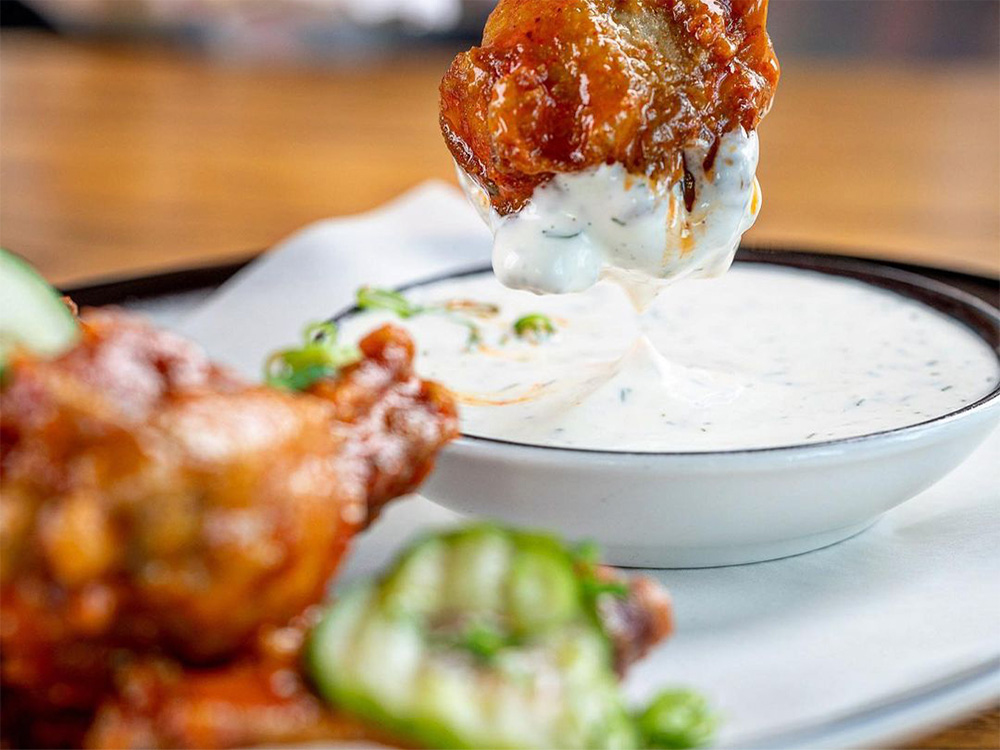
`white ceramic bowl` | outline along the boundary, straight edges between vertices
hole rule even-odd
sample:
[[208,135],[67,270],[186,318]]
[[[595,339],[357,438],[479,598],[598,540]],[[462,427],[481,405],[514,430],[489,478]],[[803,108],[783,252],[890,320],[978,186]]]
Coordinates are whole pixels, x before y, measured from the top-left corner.
[[[602,544],[607,562],[628,567],[704,567],[755,562],[801,553],[841,541],[867,528],[887,511],[934,484],[962,462],[992,432],[1000,414],[1000,388],[961,409],[915,425],[821,443],[773,448],[689,453],[634,453],[534,446],[465,435],[446,448],[420,494],[456,512],[554,531],[573,539],[592,539]],[[766,262],[849,276],[917,299],[964,323],[996,348],[1000,321],[996,309],[958,289],[877,263],[830,256],[742,252],[743,262]]]
[[594,539],[601,543],[606,561],[617,565],[647,567],[701,567],[754,562],[801,553],[840,541],[865,529],[887,511],[935,483],[962,462],[995,426],[999,399],[994,399],[932,423],[872,436],[798,447],[709,453],[631,454],[533,447],[463,436],[444,451],[421,493],[438,504],[464,514],[497,518],[511,523],[555,530],[569,537]]

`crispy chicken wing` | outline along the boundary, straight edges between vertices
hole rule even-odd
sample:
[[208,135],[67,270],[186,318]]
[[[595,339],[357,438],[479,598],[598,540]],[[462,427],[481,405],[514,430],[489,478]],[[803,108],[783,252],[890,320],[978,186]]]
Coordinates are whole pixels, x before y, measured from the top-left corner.
[[765,28],[767,0],[501,0],[485,25],[482,45],[456,57],[441,84],[441,126],[447,145],[460,167],[484,186],[500,215],[516,211],[526,203],[535,187],[558,172],[579,171],[607,163],[622,163],[632,173],[678,179],[683,176],[683,148],[703,139],[714,141],[737,127],[752,131],[769,107],[780,70]]
[[[2,738],[15,746],[163,747],[234,747],[325,740],[398,742],[375,724],[359,722],[321,700],[303,673],[302,644],[316,622],[325,589],[353,535],[367,524],[387,500],[414,489],[428,472],[438,449],[457,432],[455,408],[447,391],[412,374],[413,345],[403,331],[386,325],[360,341],[362,359],[299,394],[246,383],[211,363],[193,344],[120,312],[84,312],[80,343],[55,360],[16,354],[5,369],[0,416],[0,462],[3,498],[0,508],[0,685],[3,691]],[[663,589],[648,579],[625,580],[611,569],[598,568],[597,578],[623,593],[603,600],[596,612],[619,674],[671,631],[671,605]]]
[[97,311],[83,314],[83,341],[54,361],[16,356],[5,372],[0,423],[3,494],[0,517],[0,637],[5,733],[26,717],[28,734],[18,740],[50,743],[63,737],[38,737],[37,730],[60,725],[35,719],[49,712],[78,713],[85,720],[113,685],[118,665],[129,663],[135,654],[157,655],[189,664],[214,664],[256,651],[263,633],[282,627],[320,599],[350,539],[391,498],[413,490],[431,468],[436,451],[457,433],[455,405],[444,389],[413,376],[413,344],[399,328],[383,327],[361,341],[363,359],[303,394],[250,385],[210,363],[193,344],[122,313]]
[[579,291],[596,282],[605,266],[660,279],[685,273],[706,273],[728,263],[727,254],[755,218],[761,202],[754,178],[757,158],[756,126],[769,109],[780,70],[765,28],[768,0],[501,0],[487,21],[481,45],[457,56],[441,82],[440,124],[463,183],[496,233],[494,268],[505,285],[543,292]]

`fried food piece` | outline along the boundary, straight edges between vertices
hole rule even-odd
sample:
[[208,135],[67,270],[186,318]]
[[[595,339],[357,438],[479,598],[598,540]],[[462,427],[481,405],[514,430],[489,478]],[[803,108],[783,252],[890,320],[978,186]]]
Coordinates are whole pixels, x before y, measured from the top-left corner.
[[214,668],[183,668],[174,661],[151,659],[130,665],[117,675],[117,693],[102,705],[84,743],[88,748],[222,748],[324,741],[372,741],[392,745],[394,741],[377,728],[328,709],[312,692],[300,674],[297,656],[302,637],[300,626],[278,629],[262,640],[272,642],[270,648],[263,643],[262,656]]
[[[322,641],[324,628],[313,630],[318,620],[328,620],[331,612],[349,610],[357,596],[349,591],[326,611],[313,607],[286,627],[264,631],[254,657],[220,667],[191,668],[164,659],[146,659],[118,671],[115,694],[102,705],[86,738],[88,748],[215,748],[320,741],[373,741],[389,746],[413,746],[416,736],[432,739],[409,724],[394,734],[397,716],[364,721],[320,700],[303,672],[300,648],[308,632]],[[552,586],[565,607],[566,584],[573,588],[571,567],[582,563],[561,555],[556,543],[522,534],[475,526],[436,535],[405,552],[380,585],[395,582],[394,593],[383,603],[389,608],[422,606],[435,598],[452,604],[449,616],[437,627],[478,634],[478,641],[451,637],[440,643],[441,632],[431,634],[453,662],[467,659],[474,652],[483,658],[491,647],[503,648],[505,644],[484,637],[491,622],[466,583],[483,584],[480,593],[486,595],[510,575],[490,566],[505,538],[528,541],[527,555],[522,554],[510,581],[515,596],[529,596]],[[621,675],[632,661],[671,632],[671,605],[665,591],[649,578],[626,579],[611,569],[583,564],[580,580],[597,583],[617,592],[585,597],[604,633],[603,637],[588,618],[576,623],[567,643],[590,646],[604,667],[595,687],[586,681],[579,687],[592,699],[603,694],[627,739],[635,736],[621,710],[611,666]],[[400,647],[383,621],[368,620],[347,646],[360,659],[375,659],[347,680],[372,679],[389,669],[397,681],[403,678],[392,652]],[[498,695],[513,691],[502,672],[483,697],[467,685],[465,704],[452,706],[460,713],[488,710]],[[328,685],[343,670],[318,653],[315,642],[303,662],[317,684]],[[561,626],[559,615],[547,622],[529,624],[551,632],[536,647],[541,655],[563,639],[550,631]],[[562,662],[557,666],[533,663],[531,670],[555,680],[570,667]],[[435,562],[449,565],[454,572],[448,581],[432,569]],[[451,560],[432,553],[443,545],[455,547]],[[417,621],[407,614],[403,619],[412,628]],[[490,670],[491,655],[478,669]],[[392,714],[398,705],[383,705]],[[433,578],[442,587],[435,594]],[[565,658],[572,661],[573,647]],[[398,698],[399,683],[392,689]]]
[[247,384],[211,363],[192,343],[119,312],[93,311],[82,315],[82,339],[76,347],[53,361],[15,354],[6,370],[0,414],[0,460],[3,494],[0,518],[0,668],[5,704],[27,706],[17,714],[4,710],[5,735],[32,742],[52,711],[87,717],[112,688],[117,668],[141,655],[159,655],[187,664],[219,663],[254,651],[263,630],[283,626],[321,598],[349,541],[390,498],[413,490],[430,469],[437,450],[458,432],[454,404],[444,388],[419,380],[412,372],[413,345],[403,331],[386,326],[360,342],[364,359],[302,394]]
[[485,189],[495,211],[502,216],[522,209],[536,187],[557,173],[576,172],[610,163],[622,164],[632,174],[676,182],[684,179],[684,150],[698,143],[716,144],[725,133],[741,128],[750,133],[769,108],[780,71],[766,29],[767,0],[500,0],[485,26],[482,45],[457,56],[441,82],[440,123],[446,142],[459,167]]
[[656,645],[669,636],[673,630],[673,612],[672,603],[666,590],[653,579],[639,576],[624,581],[620,573],[610,568],[599,567],[596,576],[606,583],[626,585],[626,594],[621,597],[605,597],[597,602],[598,617],[612,644],[616,671],[623,675],[629,666],[641,659]]
[[769,108],[780,71],[765,29],[767,0],[501,0],[487,21],[482,45],[456,57],[441,83],[440,123],[446,143],[455,159],[460,183],[494,234],[493,268],[499,281],[508,287],[542,293],[580,292],[605,278],[621,284],[638,307],[644,307],[668,279],[719,275],[729,267],[743,233],[755,222],[762,200],[755,174],[758,158],[757,124]]

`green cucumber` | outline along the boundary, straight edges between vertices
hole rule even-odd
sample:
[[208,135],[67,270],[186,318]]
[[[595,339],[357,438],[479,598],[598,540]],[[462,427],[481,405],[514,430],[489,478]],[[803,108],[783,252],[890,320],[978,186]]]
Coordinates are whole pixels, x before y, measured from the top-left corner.
[[6,250],[0,249],[0,371],[4,367],[11,352],[17,348],[23,348],[33,353],[46,357],[55,356],[72,347],[79,337],[79,327],[75,318],[56,290],[43,279],[29,264]]
[[671,689],[663,692],[653,699],[646,709],[636,717],[636,724],[643,738],[646,747],[666,750],[692,748],[705,744],[713,735],[717,722],[717,718],[703,697],[687,689]]
[[377,724],[408,743],[439,748],[627,748],[639,745],[639,735],[618,688],[610,643],[594,615],[587,587],[590,575],[575,553],[551,537],[503,529],[490,525],[477,525],[431,536],[405,551],[380,579],[353,588],[329,607],[311,634],[304,655],[306,668],[321,696],[334,706]]

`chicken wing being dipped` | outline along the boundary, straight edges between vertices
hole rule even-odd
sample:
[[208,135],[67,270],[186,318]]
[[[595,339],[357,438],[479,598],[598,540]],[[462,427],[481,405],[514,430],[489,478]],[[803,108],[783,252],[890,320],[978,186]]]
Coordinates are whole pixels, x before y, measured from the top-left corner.
[[769,109],[780,72],[766,29],[767,0],[501,0],[487,21],[481,45],[456,57],[441,83],[440,125],[464,186],[494,232],[494,270],[503,284],[544,293],[581,291],[603,277],[639,283],[688,275],[710,275],[727,269],[743,232],[753,223],[761,204],[755,174],[758,152],[756,126]]

